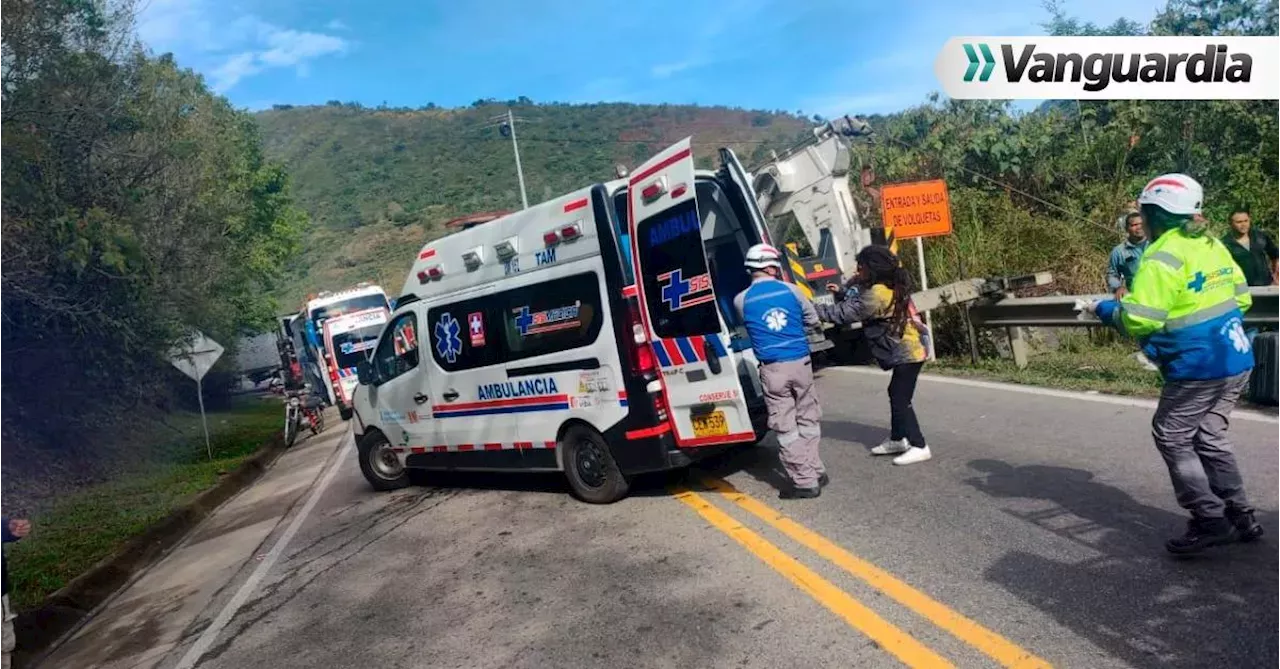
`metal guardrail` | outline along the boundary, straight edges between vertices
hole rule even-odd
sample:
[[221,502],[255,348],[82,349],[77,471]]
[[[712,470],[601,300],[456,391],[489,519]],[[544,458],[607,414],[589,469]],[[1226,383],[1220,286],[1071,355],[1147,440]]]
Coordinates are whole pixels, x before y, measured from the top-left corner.
[[[1105,295],[1079,295],[1024,298],[1006,298],[993,301],[976,301],[968,312],[976,328],[1014,327],[1099,327],[1104,325],[1094,319],[1080,320],[1073,308],[1076,301],[1084,299],[1104,300],[1112,296]],[[1275,324],[1280,323],[1280,286],[1251,287],[1250,292],[1253,298],[1253,305],[1245,315],[1245,324],[1250,325]]]

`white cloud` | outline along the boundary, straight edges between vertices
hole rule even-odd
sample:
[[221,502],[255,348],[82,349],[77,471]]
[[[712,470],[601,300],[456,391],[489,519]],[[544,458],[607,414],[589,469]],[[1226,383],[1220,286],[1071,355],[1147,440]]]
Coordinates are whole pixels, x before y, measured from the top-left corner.
[[223,92],[233,87],[242,79],[257,73],[262,69],[256,62],[256,55],[251,52],[245,52],[231,57],[215,68],[209,74],[212,80],[211,85],[216,92]]
[[350,30],[349,26],[339,19],[333,19],[326,25],[326,29],[333,31],[341,31]]
[[[207,74],[214,90],[224,94],[244,79],[274,68],[293,68],[299,76],[307,76],[310,62],[321,57],[347,52],[351,45],[349,41],[331,34],[283,28],[252,14],[222,16],[223,7],[208,0],[151,0],[139,14],[139,35],[154,51],[173,51],[181,63]],[[335,30],[340,21],[334,20],[327,29]]]
[[698,63],[694,58],[682,61],[656,65],[651,68],[651,73],[654,78],[667,78],[673,75],[690,68]]

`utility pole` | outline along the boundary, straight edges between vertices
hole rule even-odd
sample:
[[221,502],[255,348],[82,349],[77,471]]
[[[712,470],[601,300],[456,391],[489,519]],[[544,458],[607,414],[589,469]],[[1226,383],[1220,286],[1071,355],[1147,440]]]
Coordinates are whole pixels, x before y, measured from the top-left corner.
[[511,137],[522,202],[522,208],[526,209],[529,207],[515,129],[516,122],[526,122],[526,119],[515,117],[509,108],[505,114],[490,119],[490,125],[484,127],[499,127],[501,135]]

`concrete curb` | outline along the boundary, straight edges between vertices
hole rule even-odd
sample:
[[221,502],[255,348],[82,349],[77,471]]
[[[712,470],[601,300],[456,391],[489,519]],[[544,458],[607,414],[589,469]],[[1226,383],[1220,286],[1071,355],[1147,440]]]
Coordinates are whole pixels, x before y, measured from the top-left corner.
[[209,489],[203,492],[140,535],[128,541],[122,548],[70,582],[47,598],[40,607],[19,614],[14,621],[16,644],[12,659],[16,668],[32,666],[72,633],[104,603],[132,581],[133,577],[158,562],[219,506],[252,484],[286,451],[281,434],[277,434],[258,448],[257,452]]

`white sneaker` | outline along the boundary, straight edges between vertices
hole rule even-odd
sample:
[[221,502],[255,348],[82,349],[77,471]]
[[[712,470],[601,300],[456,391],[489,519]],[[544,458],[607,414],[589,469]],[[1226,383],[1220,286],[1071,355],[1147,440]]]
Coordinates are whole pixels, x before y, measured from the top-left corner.
[[910,446],[905,438],[897,441],[891,440],[886,440],[876,447],[872,448],[870,452],[874,455],[894,455],[906,452]]
[[927,445],[923,447],[912,447],[902,454],[892,460],[894,465],[907,465],[926,461],[932,458],[931,451]]

